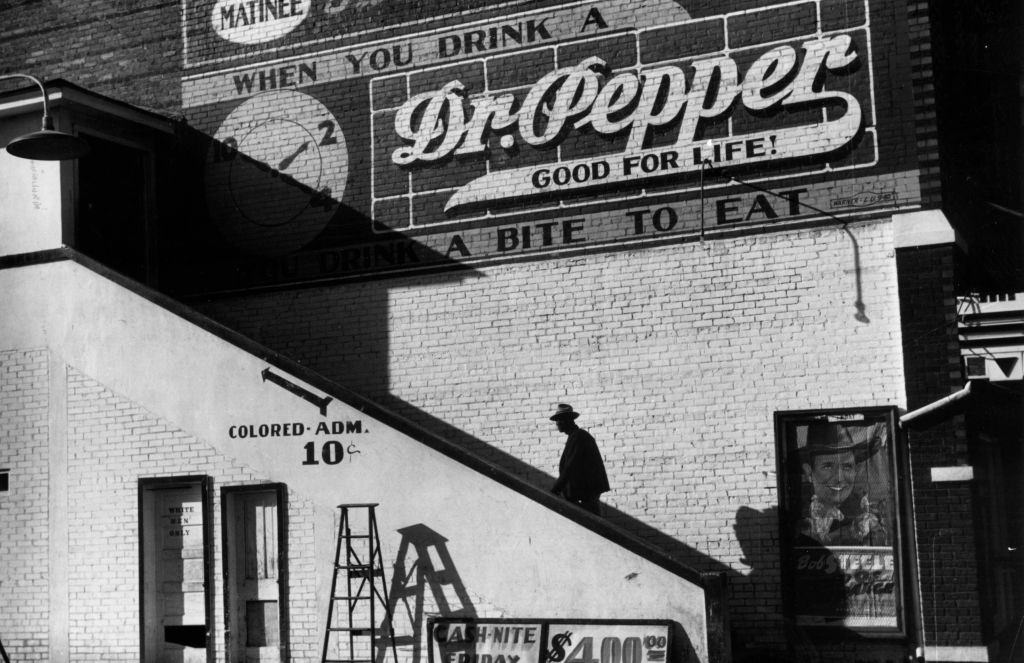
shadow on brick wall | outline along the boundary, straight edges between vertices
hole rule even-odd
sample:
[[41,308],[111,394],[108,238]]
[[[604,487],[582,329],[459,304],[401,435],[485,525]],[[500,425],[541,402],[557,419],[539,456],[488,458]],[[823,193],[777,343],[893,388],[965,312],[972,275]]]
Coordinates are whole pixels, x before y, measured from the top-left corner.
[[[439,271],[444,282],[458,281],[472,270],[458,260],[467,252],[457,235],[441,249],[429,245],[408,228],[395,229],[376,223],[370,215],[375,208],[368,187],[370,166],[365,155],[352,155],[344,178],[333,179],[328,175],[338,166],[323,156],[325,136],[318,145],[312,136],[297,130],[280,139],[213,138],[183,123],[178,125],[175,149],[157,180],[159,205],[158,237],[160,289],[183,299],[235,296],[246,293],[288,290],[404,274],[423,274],[427,283]],[[359,304],[373,310],[387,305],[386,285],[365,297]],[[303,320],[315,332],[319,323],[327,327],[338,320],[307,319]]]
[[[901,663],[906,660],[904,646],[899,638],[869,638],[841,625],[850,615],[850,582],[833,550],[803,536],[798,543],[801,557],[818,561],[799,572],[799,578],[787,577],[782,568],[783,560],[778,509],[774,507],[762,510],[742,506],[737,511],[733,529],[744,556],[739,561],[751,569],[746,573],[732,573],[729,578],[732,611],[742,610],[742,614],[733,616],[733,623],[742,622],[743,628],[733,630],[732,650],[734,663],[824,663],[829,661],[868,660],[884,663]],[[829,626],[810,627],[797,621],[796,614],[811,615],[812,621]],[[765,633],[775,633],[774,643],[766,643]],[[851,653],[851,643],[858,643],[857,656]]]

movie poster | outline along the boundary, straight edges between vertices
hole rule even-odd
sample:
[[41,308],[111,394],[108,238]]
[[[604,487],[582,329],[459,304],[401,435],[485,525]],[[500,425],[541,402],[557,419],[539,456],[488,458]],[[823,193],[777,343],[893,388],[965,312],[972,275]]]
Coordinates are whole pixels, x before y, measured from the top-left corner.
[[788,610],[797,626],[834,627],[867,632],[902,632],[904,624],[902,588],[900,503],[896,469],[895,422],[892,409],[857,412],[778,414],[783,561]]

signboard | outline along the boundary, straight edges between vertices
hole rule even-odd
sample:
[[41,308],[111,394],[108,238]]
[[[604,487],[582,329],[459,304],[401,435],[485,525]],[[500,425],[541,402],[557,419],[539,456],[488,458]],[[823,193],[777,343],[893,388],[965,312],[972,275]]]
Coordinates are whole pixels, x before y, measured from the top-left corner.
[[900,492],[897,483],[893,412],[889,409],[860,411],[778,414],[778,431],[784,578],[788,610],[797,625],[805,627],[841,627],[867,633],[902,633],[905,627],[904,612]]
[[480,0],[435,0],[429,3],[374,0],[184,0],[185,16],[183,35],[186,67],[190,68],[242,59],[258,54],[266,59],[284,49],[307,48],[321,49],[354,40],[371,41],[401,30],[422,30],[444,21],[465,20],[514,12],[522,5],[537,4],[528,0],[506,0],[499,2]]
[[[193,252],[201,244],[210,254],[192,263],[181,287],[229,289],[469,265],[578,251],[616,249],[757,228],[873,215],[920,205],[918,174],[911,155],[893,147],[912,140],[910,106],[877,91],[876,51],[893,40],[887,21],[876,18],[868,1],[799,0],[751,9],[739,2],[617,1],[535,3],[481,19],[474,9],[456,16],[420,17],[378,37],[351,35],[324,51],[342,25],[315,20],[318,2],[270,2],[256,24],[250,9],[242,26],[243,3],[190,1],[185,41],[194,37],[199,23],[215,26],[205,39],[234,53],[227,69],[191,73],[182,80],[182,102],[193,126],[203,134],[205,207],[179,243]],[[289,55],[267,59],[261,44],[289,45]],[[286,34],[283,29],[301,15],[308,17]]]
[[671,621],[653,621],[595,620],[591,621],[474,619],[445,618],[429,620],[428,627],[430,638],[429,663],[664,663],[671,660]]
[[[185,502],[175,503],[165,506],[166,512],[161,514],[161,524],[165,547],[187,548],[192,547],[202,540],[203,513],[201,502]],[[178,543],[166,543],[177,541]]]

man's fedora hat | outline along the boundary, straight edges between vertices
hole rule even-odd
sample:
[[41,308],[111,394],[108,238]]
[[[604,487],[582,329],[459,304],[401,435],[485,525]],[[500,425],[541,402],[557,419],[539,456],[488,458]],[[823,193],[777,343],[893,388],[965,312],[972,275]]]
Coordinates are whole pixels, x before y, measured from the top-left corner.
[[555,421],[566,418],[575,420],[579,415],[579,413],[574,411],[571,405],[562,403],[557,405],[555,413],[550,418],[550,420]]
[[874,454],[880,448],[881,438],[877,436],[862,442],[855,442],[848,429],[840,424],[824,422],[813,422],[808,425],[806,445],[797,450],[804,461],[809,462],[818,455],[850,452],[854,454],[855,462],[862,462]]

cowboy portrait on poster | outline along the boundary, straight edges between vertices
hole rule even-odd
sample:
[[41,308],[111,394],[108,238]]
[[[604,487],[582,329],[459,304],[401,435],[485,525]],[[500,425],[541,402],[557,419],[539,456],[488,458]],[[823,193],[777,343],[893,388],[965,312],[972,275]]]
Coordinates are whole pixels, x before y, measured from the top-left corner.
[[837,423],[816,423],[808,424],[805,443],[798,451],[803,480],[801,495],[800,519],[794,529],[798,537],[808,537],[822,545],[891,545],[892,541],[887,523],[890,519],[884,512],[891,500],[872,483],[868,463],[885,444],[885,439],[872,430],[866,439],[856,442],[847,427]]
[[792,610],[797,624],[805,626],[838,626],[871,630],[900,628],[900,579],[898,503],[891,421],[885,416],[814,413],[792,418],[782,427],[785,462],[785,520],[788,529],[787,568],[791,585]]

